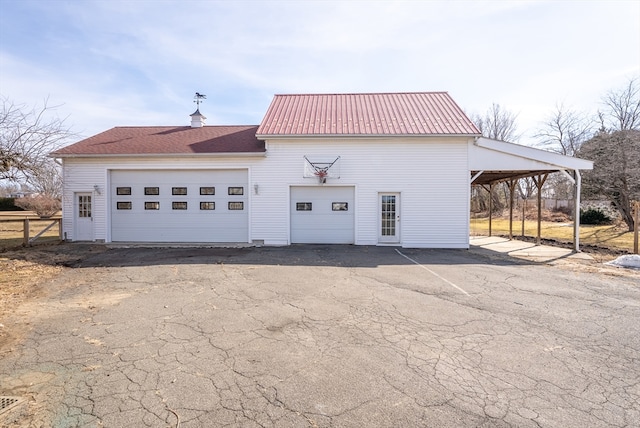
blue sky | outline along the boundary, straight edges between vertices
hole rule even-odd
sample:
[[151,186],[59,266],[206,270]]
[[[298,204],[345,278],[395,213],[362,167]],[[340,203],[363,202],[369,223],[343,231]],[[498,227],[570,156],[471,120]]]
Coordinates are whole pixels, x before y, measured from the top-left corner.
[[129,0],[125,1],[0,0],[0,93],[15,102],[33,105],[48,97],[50,105],[60,105],[56,112],[84,137],[119,125],[188,125],[195,91],[208,95],[200,110],[207,116],[207,124],[259,124],[274,94],[305,93],[424,91],[448,91],[467,113],[484,113],[494,102],[517,114],[523,144],[532,144],[531,136],[559,102],[590,114],[600,108],[600,98],[609,90],[620,88],[632,77],[640,75],[640,1],[294,1]]

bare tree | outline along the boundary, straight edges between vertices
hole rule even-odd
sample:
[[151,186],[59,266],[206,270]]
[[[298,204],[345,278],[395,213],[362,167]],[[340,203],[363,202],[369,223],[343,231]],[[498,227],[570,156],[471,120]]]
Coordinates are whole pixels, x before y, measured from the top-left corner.
[[537,189],[534,180],[530,177],[526,177],[518,180],[517,186],[521,197],[523,200],[527,200],[531,198],[536,193]]
[[491,108],[482,116],[476,114],[472,116],[472,121],[477,125],[483,136],[493,139],[510,142],[514,142],[521,137],[517,132],[517,125],[516,123],[517,115],[507,110],[502,108],[499,104],[493,103]]
[[603,196],[609,199],[618,211],[631,232],[633,229],[633,220],[631,212],[631,200],[640,200],[640,130],[620,130],[609,133],[605,131],[599,133],[591,139],[583,144],[579,151],[580,156],[594,161],[594,169],[583,173],[584,194],[596,196]]
[[[49,106],[46,98],[42,107],[27,108],[23,105],[16,104],[4,97],[1,97],[2,109],[0,113],[0,180],[6,180],[18,182],[28,182],[36,184],[40,175],[40,181],[51,181],[46,177],[52,173],[52,166],[48,154],[74,135],[63,119],[51,114],[56,107]],[[56,167],[53,171],[59,171]]]
[[[476,114],[472,115],[471,119],[479,129],[484,137],[502,141],[514,142],[521,136],[517,133],[517,125],[516,123],[517,115],[507,110],[502,108],[499,104],[493,103],[490,109],[482,116]],[[509,198],[508,189],[504,183],[497,191],[492,192],[491,196],[492,200],[491,204],[493,212],[501,212],[504,208]],[[472,204],[475,198],[475,205],[483,211],[488,210],[489,202],[489,192],[478,191],[472,194]]]
[[579,113],[567,107],[563,104],[557,104],[555,110],[548,117],[535,136],[539,141],[539,146],[567,156],[574,156],[582,143],[592,136],[593,132],[593,122],[588,119],[586,115]]
[[51,196],[58,199],[62,199],[62,174],[61,167],[52,159],[47,159],[40,169],[30,177],[30,183],[34,191],[38,193]]
[[628,83],[622,88],[618,90],[612,90],[605,95],[602,100],[606,108],[604,112],[598,112],[603,130],[635,130],[640,129],[640,80],[636,77],[630,79]]

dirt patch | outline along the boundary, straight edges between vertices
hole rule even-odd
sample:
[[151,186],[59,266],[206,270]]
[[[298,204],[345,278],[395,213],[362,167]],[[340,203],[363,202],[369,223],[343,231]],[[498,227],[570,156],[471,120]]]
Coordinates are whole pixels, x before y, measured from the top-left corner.
[[67,268],[77,263],[88,255],[107,250],[104,246],[94,245],[62,244],[57,243],[53,244],[46,244],[28,248],[12,248],[0,252],[0,352],[20,338],[26,330],[26,326],[15,323],[11,324],[11,316],[26,303],[39,299],[48,293],[46,284],[63,272]]

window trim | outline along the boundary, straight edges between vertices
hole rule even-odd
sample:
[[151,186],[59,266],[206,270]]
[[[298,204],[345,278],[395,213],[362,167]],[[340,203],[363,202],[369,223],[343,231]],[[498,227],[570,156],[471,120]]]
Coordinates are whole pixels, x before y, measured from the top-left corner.
[[[199,188],[200,195],[207,196],[215,195],[215,186],[203,186]],[[211,189],[211,193],[209,193],[208,194],[207,189]],[[203,192],[204,190],[204,194]]]
[[[180,187],[172,187],[172,195],[183,196],[187,195],[188,191],[187,187],[182,186]],[[184,191],[184,193],[181,192]]]
[[312,206],[312,202],[296,202],[296,211],[299,211],[308,212],[313,210]]
[[160,192],[159,189],[159,187],[155,186],[150,186],[148,187],[144,187],[144,195],[147,196],[158,196]]
[[244,195],[244,187],[242,186],[229,186],[228,189],[228,195],[236,196],[240,196]]
[[[332,211],[337,212],[341,212],[348,211],[348,202],[332,202]],[[343,206],[344,206],[344,209],[338,207]]]
[[127,195],[131,195],[132,193],[132,188],[130,187],[126,187],[122,186],[124,187],[116,187],[116,195],[121,196]]

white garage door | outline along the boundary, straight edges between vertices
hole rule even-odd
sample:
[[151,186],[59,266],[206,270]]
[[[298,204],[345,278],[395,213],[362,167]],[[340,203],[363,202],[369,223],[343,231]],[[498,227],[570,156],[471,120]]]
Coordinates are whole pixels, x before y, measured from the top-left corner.
[[337,187],[316,186],[312,187],[291,187],[291,243],[309,243],[350,244],[354,243],[354,187]]
[[111,204],[111,241],[119,242],[248,242],[248,178],[247,170],[203,170],[193,171],[159,170],[132,171],[114,170],[111,174],[110,200]]

